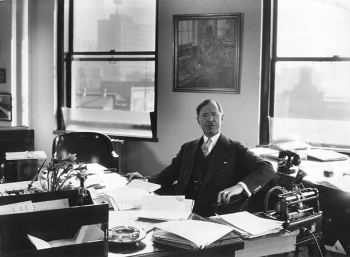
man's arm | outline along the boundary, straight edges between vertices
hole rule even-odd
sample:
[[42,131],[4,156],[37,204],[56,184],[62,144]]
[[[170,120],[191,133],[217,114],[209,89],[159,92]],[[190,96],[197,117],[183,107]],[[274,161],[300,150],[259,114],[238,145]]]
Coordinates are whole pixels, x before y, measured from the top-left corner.
[[240,194],[244,192],[249,196],[258,192],[267,183],[272,179],[275,174],[273,167],[270,162],[266,161],[260,157],[251,152],[247,148],[240,144],[237,153],[239,166],[242,170],[243,168],[247,174],[240,182],[233,186],[223,190],[218,193],[217,202],[228,202],[232,196]]
[[154,183],[159,184],[163,187],[168,187],[172,185],[174,181],[178,179],[181,162],[182,154],[183,156],[184,146],[182,146],[180,151],[175,158],[174,157],[171,163],[171,164],[162,171],[158,173],[148,176],[144,176],[138,172],[134,172],[128,173],[126,174],[128,179],[128,180],[137,179],[146,179],[150,182]]

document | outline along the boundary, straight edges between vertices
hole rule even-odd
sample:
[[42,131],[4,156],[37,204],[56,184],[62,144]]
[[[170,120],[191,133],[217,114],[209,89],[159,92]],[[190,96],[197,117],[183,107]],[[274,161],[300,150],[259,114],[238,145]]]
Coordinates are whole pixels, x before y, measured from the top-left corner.
[[54,240],[50,241],[46,241],[37,237],[31,235],[27,235],[29,239],[32,243],[38,250],[43,249],[54,247],[56,247],[73,244],[78,244],[90,242],[104,239],[104,232],[100,229],[100,225],[92,224],[94,225],[86,225],[81,227],[76,233],[73,238],[63,239]]
[[[195,220],[182,220],[180,221],[171,221],[160,223],[155,225],[156,229],[153,234],[153,241],[156,242],[178,247],[188,249],[203,249],[208,247],[216,242],[217,244],[220,239],[224,239],[226,235],[230,234],[232,232],[232,228],[228,226],[212,222]],[[231,241],[237,241],[237,236],[233,235]]]
[[[96,186],[99,188],[110,189],[117,187],[121,187],[125,186],[128,182],[126,178],[116,173],[111,172],[113,173],[101,174],[98,173],[91,175],[88,176],[85,182],[85,187],[88,188]],[[92,172],[91,169],[90,172]]]
[[277,150],[265,147],[256,147],[258,148],[253,148],[249,150],[251,151],[257,155],[263,158],[268,158],[274,160],[278,160],[279,151]]
[[279,150],[277,151],[288,150],[292,150],[290,151],[297,150],[302,150],[306,149],[311,148],[311,145],[308,144],[300,141],[289,140],[286,141],[277,141],[272,143],[270,147],[272,149]]
[[148,182],[138,179],[133,179],[135,180],[131,180],[127,185],[129,187],[136,188],[144,190],[148,192],[153,192],[162,187],[158,184]]
[[11,204],[3,205],[0,206],[0,215],[28,212],[38,211],[51,210],[53,209],[70,208],[68,199],[58,199],[56,200],[45,201],[39,202],[25,201]]
[[128,186],[124,186],[122,187],[118,187],[111,189],[106,190],[100,195],[96,197],[97,199],[101,197],[109,197],[109,199],[112,205],[115,210],[125,210],[137,208],[141,208],[140,207],[144,198],[150,194],[146,191],[141,189],[129,187]]
[[271,219],[263,218],[257,216],[246,211],[242,211],[244,212],[239,212],[221,215],[216,215],[218,216],[211,217],[211,220],[216,221],[220,223],[229,225],[239,234],[244,238],[252,238],[268,234],[279,232],[283,227],[284,221],[279,221]]
[[56,209],[69,208],[69,202],[68,198],[64,198],[66,199],[49,200],[49,201],[36,202],[32,203],[33,207],[33,211],[40,211]]
[[0,215],[3,215],[16,213],[31,212],[35,209],[33,209],[32,201],[22,201],[24,202],[12,203],[14,204],[1,205],[0,208]]
[[184,196],[169,196],[149,195],[143,199],[142,203],[141,208],[138,214],[139,218],[143,218],[157,220],[166,220],[164,221],[173,220],[179,220],[188,219],[192,212],[194,201],[190,199],[185,199]]
[[6,160],[17,160],[34,159],[46,159],[47,157],[45,151],[25,151],[23,152],[6,152],[5,155]]
[[344,154],[342,154],[332,150],[318,149],[309,149],[305,151],[308,159],[312,160],[325,162],[328,161],[338,161],[347,160],[348,158],[348,156]]

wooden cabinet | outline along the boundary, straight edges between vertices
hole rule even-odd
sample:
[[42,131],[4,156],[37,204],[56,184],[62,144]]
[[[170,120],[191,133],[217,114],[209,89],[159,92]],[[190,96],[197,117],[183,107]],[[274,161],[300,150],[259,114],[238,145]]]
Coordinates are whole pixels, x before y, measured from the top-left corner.
[[13,182],[27,180],[31,180],[36,171],[38,167],[38,160],[5,161],[5,152],[11,152],[34,151],[34,130],[23,127],[5,127],[0,129],[0,164],[4,164],[0,168],[0,180],[3,176],[5,178],[5,182]]

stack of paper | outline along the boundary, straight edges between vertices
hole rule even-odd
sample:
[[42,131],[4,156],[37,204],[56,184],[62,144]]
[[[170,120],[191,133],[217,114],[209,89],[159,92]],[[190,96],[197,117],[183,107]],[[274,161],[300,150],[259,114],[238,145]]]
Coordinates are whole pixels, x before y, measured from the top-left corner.
[[[109,197],[113,208],[120,211],[125,210],[137,208],[140,208],[142,202],[145,197],[149,195],[149,192],[146,191],[142,189],[134,188],[125,186],[123,187],[119,187],[111,189],[105,190],[102,195]],[[99,198],[98,196],[97,199]]]
[[270,148],[263,147],[259,147],[255,148],[249,149],[257,155],[263,158],[268,158],[274,160],[278,160],[279,151]]
[[348,158],[348,156],[344,154],[342,154],[332,150],[318,149],[307,149],[306,152],[308,159],[312,160],[321,161],[336,161],[347,160]]
[[311,145],[308,144],[300,141],[292,141],[294,140],[288,141],[276,141],[271,144],[270,148],[280,151],[285,150],[301,150],[311,148]]
[[153,233],[153,241],[159,243],[187,249],[201,249],[211,247],[215,245],[224,245],[219,241],[227,239],[225,244],[234,242],[239,240],[236,234],[231,236],[229,241],[227,236],[232,232],[232,228],[228,226],[216,223],[204,221],[194,220],[183,220],[179,221],[171,221],[160,223],[156,225],[157,230]]
[[150,195],[143,199],[141,209],[138,214],[139,218],[143,218],[157,220],[175,220],[188,219],[192,212],[194,201],[190,199],[185,199],[184,196],[168,196]]
[[[109,177],[113,175],[114,176],[120,176],[115,179],[115,185],[117,185],[113,187],[110,185],[105,187],[101,190],[96,190],[95,191],[93,187],[89,187],[89,191],[91,196],[94,203],[100,203],[104,202],[109,203],[110,207],[118,211],[131,209],[140,208],[143,201],[145,197],[150,195],[154,191],[160,188],[160,185],[139,180],[132,180],[128,184],[126,178],[118,174],[112,173],[110,174],[105,174]],[[99,184],[106,185],[105,181],[101,181]],[[93,181],[91,182],[93,186]]]
[[268,234],[275,233],[279,231],[283,228],[282,226],[284,222],[271,219],[262,218],[248,212],[244,211],[245,212],[240,212],[227,214],[214,217],[212,219],[220,223],[226,224],[231,226],[238,234],[245,238],[252,238]]

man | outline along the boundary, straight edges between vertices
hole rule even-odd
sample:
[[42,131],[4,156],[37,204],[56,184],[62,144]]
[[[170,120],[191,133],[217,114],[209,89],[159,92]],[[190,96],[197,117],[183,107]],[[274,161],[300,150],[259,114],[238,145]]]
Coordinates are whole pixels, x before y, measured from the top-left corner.
[[[158,183],[164,188],[168,188],[175,184],[172,194],[177,195],[185,195],[187,198],[195,200],[193,212],[203,216],[209,216],[214,214],[215,210],[213,207],[216,203],[228,203],[231,197],[243,193],[249,196],[256,193],[273,177],[274,173],[273,167],[270,163],[255,155],[240,143],[231,140],[225,137],[221,132],[221,128],[223,120],[223,110],[219,103],[209,99],[199,104],[196,109],[197,115],[197,120],[204,134],[201,138],[185,143],[181,148],[179,152],[170,165],[161,172],[147,178],[149,182]],[[141,174],[135,172],[129,174],[129,179],[138,178],[142,178]]]

